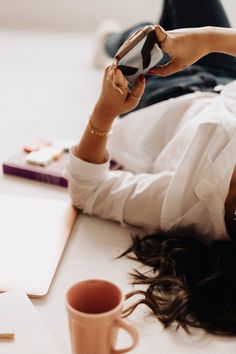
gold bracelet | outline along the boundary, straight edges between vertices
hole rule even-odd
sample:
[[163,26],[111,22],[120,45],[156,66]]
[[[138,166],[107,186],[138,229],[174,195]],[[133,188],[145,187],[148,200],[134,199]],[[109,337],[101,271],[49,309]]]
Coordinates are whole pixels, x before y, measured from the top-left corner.
[[103,137],[110,136],[108,135],[112,134],[112,130],[108,131],[101,131],[96,129],[92,124],[90,120],[88,120],[88,124],[89,130],[90,133],[97,136]]

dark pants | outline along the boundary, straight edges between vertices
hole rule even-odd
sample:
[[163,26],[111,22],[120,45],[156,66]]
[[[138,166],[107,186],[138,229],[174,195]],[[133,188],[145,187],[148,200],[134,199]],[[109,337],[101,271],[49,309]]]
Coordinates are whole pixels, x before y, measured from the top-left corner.
[[[236,58],[229,55],[218,53],[213,53],[207,55],[191,66],[177,73],[165,78],[156,76],[146,75],[146,87],[145,92],[137,108],[135,109],[143,108],[152,104],[171,98],[198,91],[214,91],[215,86],[222,84],[226,84],[236,78]],[[162,15],[158,23],[166,30],[170,30],[179,28],[208,26],[227,27],[231,27],[225,12],[219,0],[164,0]],[[106,44],[106,51],[112,57],[127,38],[138,29],[150,23],[146,22],[137,25],[122,33],[113,33],[108,36]]]

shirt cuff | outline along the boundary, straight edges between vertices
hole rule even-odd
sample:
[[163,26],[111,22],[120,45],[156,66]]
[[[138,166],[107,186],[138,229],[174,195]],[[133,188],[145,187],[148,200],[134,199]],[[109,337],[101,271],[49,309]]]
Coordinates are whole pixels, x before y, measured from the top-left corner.
[[109,169],[110,163],[110,155],[108,152],[108,160],[105,162],[100,164],[96,164],[85,161],[75,156],[74,151],[75,147],[72,147],[69,153],[69,162],[68,169],[70,174],[76,178],[90,180],[94,180],[103,179],[106,175]]

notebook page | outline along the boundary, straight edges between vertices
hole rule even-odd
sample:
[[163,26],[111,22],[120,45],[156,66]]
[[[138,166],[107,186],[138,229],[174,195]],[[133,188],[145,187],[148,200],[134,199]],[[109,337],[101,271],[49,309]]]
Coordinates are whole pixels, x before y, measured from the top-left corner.
[[22,290],[13,290],[0,294],[0,333],[8,332],[15,333],[15,338],[12,340],[0,340],[0,354],[47,354],[63,354],[62,350],[59,345],[49,331],[29,299]]

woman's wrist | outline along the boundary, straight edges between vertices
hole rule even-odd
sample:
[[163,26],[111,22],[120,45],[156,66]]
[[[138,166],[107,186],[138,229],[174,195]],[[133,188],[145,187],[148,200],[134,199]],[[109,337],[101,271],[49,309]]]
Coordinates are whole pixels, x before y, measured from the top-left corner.
[[105,132],[109,132],[111,130],[112,124],[114,120],[116,117],[115,116],[108,113],[101,109],[100,108],[98,105],[96,105],[91,115],[89,120],[94,128],[99,131]]
[[236,48],[235,44],[236,40],[236,30],[232,28],[214,27],[209,27],[211,26],[205,28],[207,28],[207,37],[209,53],[214,52],[223,53],[236,56]]
[[197,32],[196,45],[200,47],[201,49],[201,56],[204,56],[212,52],[213,50],[213,42],[212,44],[214,33],[214,28],[210,26],[204,26],[206,27],[201,27],[197,29],[196,28]]
[[203,32],[205,32],[205,36],[203,33],[203,39],[204,41],[206,46],[207,54],[218,51],[217,50],[217,41],[219,40],[218,35],[219,35],[217,27],[210,26],[204,27],[203,28]]
[[94,135],[102,137],[106,137],[110,135],[111,133],[112,135],[112,129],[108,130],[100,130],[96,128],[93,125],[90,119],[89,118],[87,125],[87,127],[90,133]]
[[108,137],[111,133],[112,123],[114,119],[106,115],[103,111],[99,111],[96,106],[95,107],[89,119],[83,135],[79,143],[74,150],[75,156],[87,162],[96,164],[100,164],[106,162],[108,158],[106,147]]

